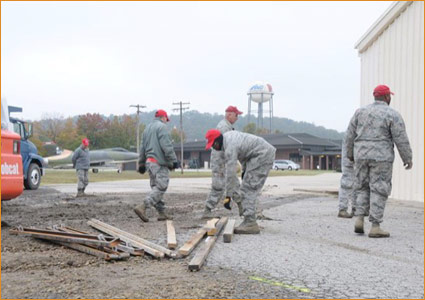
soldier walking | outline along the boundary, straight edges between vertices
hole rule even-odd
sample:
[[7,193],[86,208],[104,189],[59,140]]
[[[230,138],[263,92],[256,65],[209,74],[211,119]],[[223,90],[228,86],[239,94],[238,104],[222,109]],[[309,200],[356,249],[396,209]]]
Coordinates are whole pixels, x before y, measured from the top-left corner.
[[207,132],[205,137],[208,141],[206,146],[206,150],[212,147],[217,151],[223,152],[225,161],[226,168],[225,173],[226,177],[225,192],[226,198],[230,201],[236,195],[239,186],[234,183],[238,182],[236,168],[238,160],[241,162],[244,172],[242,183],[240,189],[241,203],[242,201],[244,221],[233,231],[238,234],[258,234],[260,230],[256,220],[256,211],[257,199],[267,178],[269,172],[273,165],[276,149],[262,138],[246,133],[235,131],[230,131],[223,134],[218,130],[212,129]]
[[373,224],[369,234],[370,238],[389,237],[390,233],[385,231],[380,228],[383,218],[386,201],[391,192],[392,169],[394,158],[394,142],[397,147],[406,170],[412,168],[412,153],[402,116],[395,110],[389,107],[392,93],[387,85],[378,85],[374,90],[373,94],[375,99],[374,103],[368,105],[357,110],[352,118],[348,127],[345,142],[345,146],[347,150],[347,157],[354,163],[356,205],[355,213],[356,217],[354,232],[359,233],[364,233],[364,219],[368,199],[370,199],[370,210],[369,221]]
[[90,166],[89,147],[89,138],[84,138],[81,145],[74,151],[72,158],[73,167],[76,169],[78,180],[77,189],[77,193],[76,197],[80,197],[85,195],[85,189],[88,184],[88,171]]
[[171,138],[166,128],[166,124],[169,120],[167,113],[163,110],[156,111],[154,121],[147,126],[143,133],[139,157],[139,165],[138,169],[139,173],[143,174],[148,170],[150,180],[151,192],[144,200],[142,204],[138,206],[134,209],[135,213],[145,222],[149,221],[146,210],[152,206],[155,207],[158,213],[158,221],[170,219],[173,218],[165,213],[165,205],[163,201],[163,197],[168,187],[169,181],[169,171],[177,168],[177,160],[171,140]]
[[[219,201],[223,198],[225,185],[225,167],[224,152],[212,149],[210,163],[211,161],[212,179],[211,190],[206,200],[205,208],[202,217],[204,219],[213,217],[212,213],[212,209],[214,209]],[[238,116],[243,113],[234,106],[229,106],[225,111],[225,118],[219,122],[216,129],[223,134],[230,131],[234,130],[233,124],[238,120]],[[237,191],[234,196],[234,199],[238,206],[240,215],[242,215],[243,210],[239,194]],[[230,209],[230,201],[224,204],[226,208]],[[239,181],[236,177],[235,185],[239,185]]]

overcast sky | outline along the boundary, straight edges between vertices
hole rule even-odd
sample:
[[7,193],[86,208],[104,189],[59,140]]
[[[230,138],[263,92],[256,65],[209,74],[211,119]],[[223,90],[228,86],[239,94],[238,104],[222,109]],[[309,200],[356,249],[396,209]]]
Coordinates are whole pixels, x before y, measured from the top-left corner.
[[65,117],[88,113],[114,114],[135,113],[130,104],[144,104],[147,111],[161,108],[171,112],[174,101],[190,102],[190,108],[201,112],[222,113],[228,105],[235,105],[246,114],[248,107],[247,91],[254,81],[270,82],[274,91],[274,115],[300,121],[306,121],[341,131],[346,129],[349,119],[360,102],[360,60],[353,46],[393,2],[372,2],[180,2],[49,2],[1,2],[1,97],[7,99],[9,105],[23,106],[23,118],[37,120],[45,114],[60,114]]

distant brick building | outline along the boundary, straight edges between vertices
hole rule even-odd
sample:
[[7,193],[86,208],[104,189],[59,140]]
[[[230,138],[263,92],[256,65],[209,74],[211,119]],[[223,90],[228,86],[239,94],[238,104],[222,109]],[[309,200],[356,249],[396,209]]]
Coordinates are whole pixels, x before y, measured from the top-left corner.
[[[341,162],[341,140],[330,140],[321,138],[305,133],[298,133],[294,134],[273,134],[261,136],[276,148],[276,159],[286,159],[291,160],[299,164],[303,170],[304,169],[340,170]],[[184,143],[184,166],[194,168],[203,168],[210,165],[210,150],[205,150],[205,141],[193,141]],[[176,144],[174,147],[177,157],[181,157],[180,145]]]

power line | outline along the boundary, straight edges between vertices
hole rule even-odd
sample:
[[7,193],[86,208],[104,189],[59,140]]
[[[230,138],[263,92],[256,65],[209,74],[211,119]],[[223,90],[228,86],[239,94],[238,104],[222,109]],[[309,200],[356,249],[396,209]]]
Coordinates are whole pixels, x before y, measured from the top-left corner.
[[180,111],[180,126],[181,152],[181,161],[180,165],[181,169],[181,173],[183,174],[183,157],[184,159],[183,152],[183,122],[182,115],[183,111],[189,109],[189,107],[183,107],[183,105],[188,105],[191,103],[189,102],[185,102],[179,101],[181,102],[174,102],[173,105],[177,105],[180,107],[178,108],[173,109],[173,111]]
[[136,107],[137,109],[137,142],[137,146],[136,144],[137,149],[137,153],[141,152],[140,151],[139,141],[140,137],[140,132],[139,134],[140,128],[140,117],[139,117],[141,110],[139,109],[144,108],[146,108],[146,106],[138,104],[136,105],[130,105],[130,107]]

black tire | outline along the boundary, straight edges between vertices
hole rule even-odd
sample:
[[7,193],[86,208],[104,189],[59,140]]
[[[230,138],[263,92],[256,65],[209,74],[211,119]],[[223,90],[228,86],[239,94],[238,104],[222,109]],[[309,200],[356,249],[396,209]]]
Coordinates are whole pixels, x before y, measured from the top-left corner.
[[292,167],[290,165],[288,168],[289,171],[292,171]]
[[28,169],[27,177],[24,181],[24,185],[26,189],[33,190],[39,189],[38,188],[41,182],[41,172],[39,166],[35,163],[31,163]]
[[276,166],[275,165],[274,170],[279,170],[278,166]]
[[92,171],[94,173],[98,173],[99,171],[97,168],[93,168]]

